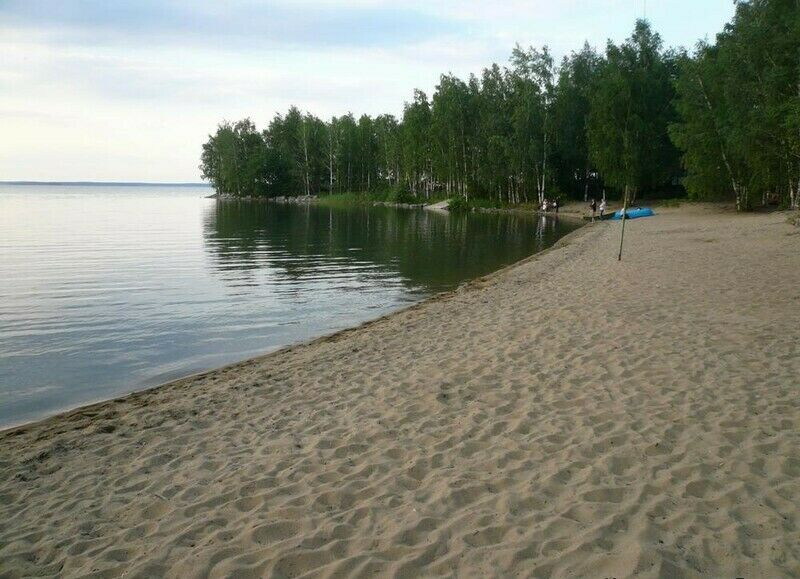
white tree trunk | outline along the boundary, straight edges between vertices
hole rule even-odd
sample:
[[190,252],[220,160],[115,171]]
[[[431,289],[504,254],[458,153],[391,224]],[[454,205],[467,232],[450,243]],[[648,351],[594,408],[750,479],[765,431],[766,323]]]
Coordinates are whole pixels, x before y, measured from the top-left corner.
[[588,164],[585,173],[584,197],[584,202],[585,204],[588,200],[589,179],[590,173]]
[[329,132],[329,194],[333,194],[334,168],[334,141],[332,131],[333,124],[331,124],[331,129]]
[[736,201],[736,207],[737,211],[743,210],[741,195],[741,189],[735,177],[727,156],[722,138],[716,126],[716,122],[714,118],[713,108],[701,77],[697,75],[697,81],[701,88],[706,105],[717,133],[717,138],[719,139],[720,151],[723,161],[729,176]]
[[800,177],[799,175],[792,200],[792,209],[800,209]]
[[622,215],[621,237],[618,257],[618,261],[621,261],[622,257],[623,246],[624,238],[625,225],[628,220],[627,215],[629,189],[628,185],[625,186]]
[[[546,166],[547,135],[545,130],[543,153],[542,162],[542,180],[541,191],[542,201],[544,201],[545,195],[546,171],[547,167]],[[545,122],[546,124],[546,117]]]
[[302,128],[302,135],[304,151],[305,169],[304,173],[305,175],[305,195],[308,196],[310,195],[310,186],[309,182],[310,178],[309,173],[308,145],[307,140],[307,132],[306,123],[304,119],[301,124]]

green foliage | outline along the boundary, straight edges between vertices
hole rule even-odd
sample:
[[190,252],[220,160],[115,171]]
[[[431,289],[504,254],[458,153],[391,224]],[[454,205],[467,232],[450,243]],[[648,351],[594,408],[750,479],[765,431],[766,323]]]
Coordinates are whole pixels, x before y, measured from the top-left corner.
[[588,119],[588,137],[590,157],[610,186],[635,193],[640,190],[659,188],[679,173],[678,153],[668,136],[668,125],[675,119],[671,104],[674,94],[672,83],[674,67],[674,55],[663,51],[660,36],[653,32],[645,21],[639,20],[633,35],[621,46],[608,42],[606,58],[594,80]]
[[324,206],[340,207],[344,206],[367,205],[371,205],[377,202],[400,204],[421,204],[425,200],[401,188],[388,188],[380,191],[364,192],[349,192],[335,193],[322,196],[318,198],[317,203]]
[[777,197],[779,204],[797,207],[800,183],[800,6],[796,0],[752,0],[738,3],[734,19],[717,38],[714,45],[699,44],[694,58],[685,56],[681,59],[680,72],[675,84],[678,96],[675,105],[680,117],[671,128],[672,137],[683,153],[682,161],[686,171],[685,184],[691,196],[698,199],[734,199],[741,210]]
[[320,205],[330,207],[341,207],[363,205],[370,205],[376,200],[363,193],[347,192],[345,193],[334,193],[320,197],[316,202]]
[[257,132],[255,126],[248,118],[233,124],[226,122],[220,124],[217,131],[203,147],[200,169],[203,177],[214,184],[218,192],[232,194],[239,196],[272,196],[284,193],[289,171],[289,164],[281,151],[271,146],[262,134]]
[[463,197],[458,197],[451,200],[448,205],[448,210],[452,212],[459,212],[472,211],[474,205],[468,201]]
[[396,188],[387,192],[385,201],[400,204],[420,204],[425,200],[407,190]]
[[558,190],[570,197],[588,199],[590,190],[596,184],[588,148],[587,127],[591,104],[592,87],[602,60],[587,43],[581,51],[563,59],[559,72],[553,110],[555,130],[553,148],[553,164],[555,172],[555,184]]
[[221,124],[201,150],[201,173],[221,192],[239,196],[318,195],[333,203],[381,200],[398,203],[416,203],[451,198],[454,207],[538,205],[545,199],[600,197],[607,188],[609,195],[645,193],[652,198],[682,194],[681,179],[693,199],[735,199],[740,209],[772,200],[796,208],[800,194],[800,7],[797,0],[739,0],[734,18],[712,45],[699,44],[694,55],[664,49],[659,35],[644,21],[638,21],[630,38],[619,45],[609,42],[602,56],[586,45],[556,66],[547,48],[514,47],[508,68],[494,64],[464,81],[450,74],[442,75],[431,97],[416,89],[401,118],[347,114],[324,121],[293,106],[285,115],[276,115],[261,134],[250,120]]

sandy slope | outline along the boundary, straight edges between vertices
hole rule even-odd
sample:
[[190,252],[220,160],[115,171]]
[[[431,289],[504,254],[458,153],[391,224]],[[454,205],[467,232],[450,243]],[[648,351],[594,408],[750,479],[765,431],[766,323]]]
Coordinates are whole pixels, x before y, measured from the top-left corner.
[[629,222],[626,260],[615,262],[619,223],[588,226],[559,248],[452,294],[341,335],[0,435],[0,575],[65,574],[204,576],[393,575],[585,577],[662,576],[771,577],[800,576],[800,230],[786,223],[786,215],[741,216],[696,208],[662,211],[657,218]]

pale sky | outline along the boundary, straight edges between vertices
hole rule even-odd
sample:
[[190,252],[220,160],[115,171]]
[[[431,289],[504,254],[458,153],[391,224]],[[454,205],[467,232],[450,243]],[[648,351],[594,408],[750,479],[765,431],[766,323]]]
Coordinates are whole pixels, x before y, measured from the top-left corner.
[[[431,93],[441,73],[452,72],[464,78],[495,62],[506,64],[514,44],[548,46],[557,58],[580,48],[585,40],[602,51],[608,38],[618,42],[630,35],[636,18],[644,15],[644,0],[411,0],[407,1],[363,0],[207,0],[0,0],[0,180],[199,181],[200,146],[222,119],[236,120],[248,116],[263,129],[276,112],[285,112],[292,103],[323,118],[346,113],[401,114],[403,103],[411,98],[415,87]],[[701,38],[712,40],[734,13],[733,0],[648,0],[645,14],[667,45],[691,47]]]

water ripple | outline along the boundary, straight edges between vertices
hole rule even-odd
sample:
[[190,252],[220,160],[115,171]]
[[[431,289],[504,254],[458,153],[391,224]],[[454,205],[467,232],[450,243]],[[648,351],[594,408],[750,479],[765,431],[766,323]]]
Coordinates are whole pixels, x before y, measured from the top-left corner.
[[544,247],[568,230],[565,226],[520,216],[476,215],[449,217],[428,212],[384,208],[341,210],[260,204],[224,204],[205,198],[206,188],[4,186],[0,190],[0,426],[27,421],[65,408],[117,395],[175,377],[230,362],[364,321],[503,266]]

